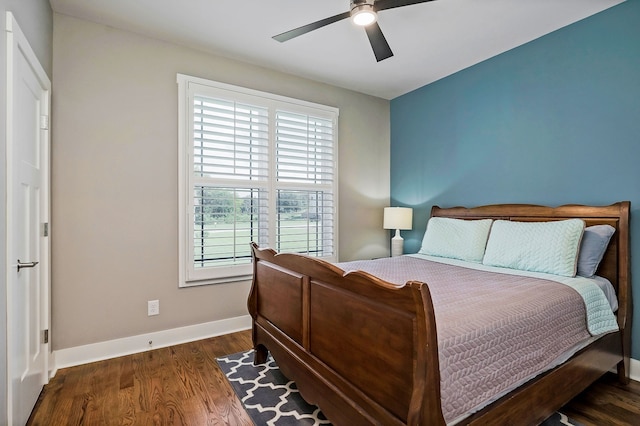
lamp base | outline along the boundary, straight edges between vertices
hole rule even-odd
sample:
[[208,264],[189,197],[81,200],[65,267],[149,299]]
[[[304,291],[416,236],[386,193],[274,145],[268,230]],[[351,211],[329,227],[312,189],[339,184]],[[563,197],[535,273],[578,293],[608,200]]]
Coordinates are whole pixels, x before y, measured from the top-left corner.
[[394,237],[392,238],[391,243],[391,256],[394,257],[403,255],[403,244],[404,240],[403,239],[400,235],[399,229],[396,229],[396,233]]

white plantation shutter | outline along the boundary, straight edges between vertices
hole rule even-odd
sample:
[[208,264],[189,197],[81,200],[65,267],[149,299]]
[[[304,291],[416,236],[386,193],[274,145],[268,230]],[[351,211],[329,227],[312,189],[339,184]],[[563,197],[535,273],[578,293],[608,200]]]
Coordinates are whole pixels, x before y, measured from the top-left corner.
[[336,163],[337,109],[185,76],[178,75],[181,107],[180,134],[181,181],[180,188],[180,254],[181,286],[186,286],[245,279],[251,274],[251,242],[283,252],[301,253],[336,261],[337,201]]
[[334,129],[333,120],[285,111],[276,111],[276,175],[277,185],[283,183],[293,183],[300,189],[294,190],[278,189],[277,211],[287,218],[278,222],[277,246],[279,251],[303,253],[320,257],[333,255],[334,209],[333,187],[334,183]]
[[199,96],[194,96],[193,138],[194,150],[194,170],[196,177],[217,179],[252,180],[266,180],[268,176],[268,109],[230,101]]
[[196,186],[194,190],[193,235],[193,264],[194,268],[202,268],[248,264],[251,256],[250,245],[251,241],[267,241],[259,235],[266,237],[268,225],[267,199],[265,190],[257,188],[231,188]]
[[276,250],[283,252],[303,253],[311,256],[324,257],[334,256],[334,235],[335,231],[334,216],[334,202],[333,195],[327,191],[298,190],[294,191],[286,190],[279,190],[277,202],[278,216],[278,228]]
[[277,111],[276,119],[277,169],[277,181],[300,182],[304,184],[331,185],[333,181],[333,166],[334,162],[333,149],[333,124],[330,120],[282,111]]

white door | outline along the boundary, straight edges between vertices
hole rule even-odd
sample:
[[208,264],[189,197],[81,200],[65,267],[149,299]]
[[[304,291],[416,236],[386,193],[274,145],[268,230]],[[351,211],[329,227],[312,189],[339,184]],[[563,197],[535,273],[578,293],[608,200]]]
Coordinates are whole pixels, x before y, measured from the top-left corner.
[[45,331],[49,325],[49,243],[44,231],[48,219],[49,207],[49,134],[48,130],[50,82],[9,11],[7,17],[7,137],[7,272],[7,308],[8,412],[9,425],[25,425],[48,376],[49,345],[45,342]]

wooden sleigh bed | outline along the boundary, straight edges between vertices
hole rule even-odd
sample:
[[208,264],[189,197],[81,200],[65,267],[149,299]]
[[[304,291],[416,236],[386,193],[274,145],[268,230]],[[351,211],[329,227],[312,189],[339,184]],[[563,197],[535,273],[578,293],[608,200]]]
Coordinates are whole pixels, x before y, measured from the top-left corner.
[[[345,272],[337,266],[314,258],[293,254],[281,254],[253,245],[254,272],[248,307],[253,320],[254,363],[265,363],[269,351],[284,374],[296,383],[306,401],[318,405],[331,422],[338,425],[445,425],[441,403],[441,377],[434,309],[428,283],[410,281],[401,286],[387,282],[369,273],[358,271]],[[575,205],[552,207],[513,204],[476,207],[433,208],[430,216],[463,219],[498,219],[522,222],[544,222],[575,218],[583,219],[586,225],[607,224],[616,229],[596,274],[610,280],[617,294],[618,308],[616,315],[619,331],[608,333],[581,349],[565,362],[537,376],[465,418],[456,420],[456,424],[523,424],[536,425],[577,395],[606,372],[616,367],[621,382],[628,383],[632,310],[629,241],[629,201],[598,207]]]

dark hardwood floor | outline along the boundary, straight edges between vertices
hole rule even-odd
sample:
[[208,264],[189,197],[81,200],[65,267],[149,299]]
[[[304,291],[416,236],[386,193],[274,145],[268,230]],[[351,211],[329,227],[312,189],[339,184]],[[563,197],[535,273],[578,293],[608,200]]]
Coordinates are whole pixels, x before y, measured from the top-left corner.
[[[29,420],[28,425],[222,425],[253,425],[214,359],[218,357],[252,348],[249,330],[236,333],[151,351],[59,370],[56,375],[44,389]],[[586,426],[640,425],[640,382],[633,382],[627,386],[619,385],[613,374],[605,376],[561,410]]]
[[250,332],[246,331],[93,363],[59,370],[56,375],[44,388],[27,425],[185,425],[253,425],[216,362],[217,357],[246,350],[252,348]]
[[633,381],[628,385],[623,385],[619,383],[615,374],[609,373],[565,406],[561,411],[570,417],[588,426],[631,425],[636,426],[640,425],[640,382]]

